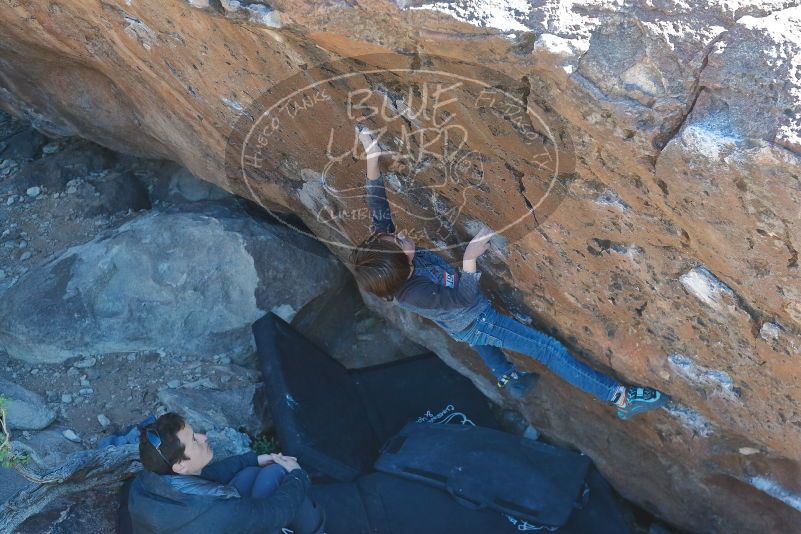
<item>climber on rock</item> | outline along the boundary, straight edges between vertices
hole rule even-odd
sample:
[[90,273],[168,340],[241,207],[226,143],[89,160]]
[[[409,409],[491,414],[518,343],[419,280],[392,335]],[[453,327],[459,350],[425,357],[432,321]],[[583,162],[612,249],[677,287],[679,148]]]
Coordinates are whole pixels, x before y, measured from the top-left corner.
[[395,302],[401,307],[434,321],[454,339],[467,343],[476,350],[497,380],[497,386],[508,391],[513,398],[519,399],[534,383],[537,375],[517,370],[500,349],[506,349],[527,355],[547,367],[554,373],[574,386],[616,407],[618,416],[623,419],[664,406],[667,396],[651,387],[627,386],[577,360],[558,340],[497,312],[478,287],[481,273],[476,270],[476,260],[488,247],[492,232],[486,229],[479,232],[467,245],[460,270],[456,269],[437,254],[419,247],[402,232],[397,232],[393,222],[378,161],[382,152],[375,133],[362,124],[356,124],[356,134],[365,150],[367,168],[366,195],[371,217],[371,236],[354,250],[351,257],[357,282],[366,291]]
[[257,455],[252,452],[211,463],[213,454],[205,435],[194,432],[191,426],[177,413],[168,413],[141,429],[139,440],[140,459],[144,468],[131,485],[128,502],[134,533],[221,533],[225,532],[279,534],[288,526],[297,534],[320,534],[324,532],[325,515],[322,509],[307,496],[310,483],[308,475],[298,464],[295,458],[278,454]]

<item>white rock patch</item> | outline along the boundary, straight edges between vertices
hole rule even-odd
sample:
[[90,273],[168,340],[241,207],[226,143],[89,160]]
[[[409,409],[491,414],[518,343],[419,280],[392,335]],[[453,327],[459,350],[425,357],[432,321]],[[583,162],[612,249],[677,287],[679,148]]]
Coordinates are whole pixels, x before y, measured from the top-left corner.
[[669,354],[668,361],[672,368],[687,380],[695,385],[706,386],[713,388],[713,394],[717,394],[735,400],[737,396],[734,390],[734,383],[730,376],[724,371],[709,368],[699,364],[689,357],[681,354]]
[[733,290],[719,280],[709,271],[703,267],[696,267],[681,276],[680,281],[687,291],[712,308],[719,311],[732,311],[734,301],[736,296]]
[[724,130],[711,127],[701,124],[692,124],[685,127],[681,134],[681,139],[684,144],[694,151],[714,161],[719,160],[723,151],[730,151],[735,148],[740,139],[725,132]]

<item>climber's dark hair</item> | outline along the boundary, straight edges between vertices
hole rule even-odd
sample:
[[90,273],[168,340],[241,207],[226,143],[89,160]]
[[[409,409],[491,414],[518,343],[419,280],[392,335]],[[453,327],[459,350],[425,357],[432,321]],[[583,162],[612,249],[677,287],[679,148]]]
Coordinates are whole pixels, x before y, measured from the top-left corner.
[[408,279],[411,269],[407,256],[401,247],[395,242],[380,238],[392,234],[376,233],[366,240],[351,253],[351,260],[354,267],[354,276],[357,282],[363,289],[380,297],[389,299],[395,295]]
[[[139,452],[141,461],[145,469],[159,474],[175,474],[172,467],[175,463],[190,459],[185,453],[185,446],[180,441],[177,435],[186,425],[185,419],[177,413],[169,412],[159,417],[155,422],[140,429],[139,444]],[[159,444],[158,448],[154,447],[154,442]]]

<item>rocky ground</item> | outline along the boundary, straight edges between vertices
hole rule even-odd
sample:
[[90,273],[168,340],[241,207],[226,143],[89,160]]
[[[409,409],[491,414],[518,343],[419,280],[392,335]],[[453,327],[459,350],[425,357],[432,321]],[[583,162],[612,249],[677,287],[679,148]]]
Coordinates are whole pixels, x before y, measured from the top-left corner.
[[[28,450],[33,467],[46,469],[61,464],[70,453],[97,446],[103,438],[164,410],[182,411],[196,428],[210,432],[219,456],[245,449],[271,425],[261,398],[260,374],[256,367],[247,325],[269,309],[293,322],[348,366],[357,367],[420,353],[424,350],[365,307],[353,283],[327,251],[274,224],[253,207],[202,181],[170,162],[126,157],[77,138],[48,139],[22,123],[2,114],[0,124],[0,316],[4,316],[0,357],[0,392],[11,400],[9,420],[13,440]],[[109,532],[113,527],[114,496],[92,493],[77,501],[61,500],[23,525],[19,532]],[[213,249],[201,254],[199,243],[189,243],[191,250],[181,249],[178,243],[186,235],[170,235],[193,228],[215,240]],[[0,469],[0,503],[27,483],[10,469]],[[137,310],[104,309],[103,300],[132,295],[141,296]],[[192,314],[200,310],[208,321],[224,319],[225,328],[205,336],[208,324]],[[159,225],[161,240],[149,248],[142,234],[152,225]],[[313,281],[293,288],[289,269]],[[232,287],[233,275],[252,281],[252,287]],[[171,268],[189,271],[188,280],[170,278]],[[279,246],[286,252],[265,262],[271,246]],[[110,337],[124,339],[120,346],[109,342]]]

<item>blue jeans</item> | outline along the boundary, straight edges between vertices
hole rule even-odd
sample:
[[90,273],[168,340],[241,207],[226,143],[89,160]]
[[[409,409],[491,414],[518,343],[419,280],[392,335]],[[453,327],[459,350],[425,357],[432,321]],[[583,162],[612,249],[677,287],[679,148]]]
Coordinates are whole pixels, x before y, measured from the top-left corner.
[[454,339],[468,343],[478,352],[495,377],[499,378],[514,368],[501,349],[506,349],[524,354],[544,365],[563,380],[605,402],[610,402],[621,385],[614,379],[589,367],[572,356],[558,340],[502,314],[492,307],[481,314],[471,326],[462,331],[449,333]]
[[236,487],[242,497],[261,498],[267,497],[273,493],[278,487],[287,471],[278,464],[269,464],[264,467],[257,467],[253,466],[244,468],[235,475],[230,484]]
[[[239,471],[230,482],[238,491],[242,497],[257,498],[266,498],[273,494],[279,486],[284,476],[288,472],[278,464],[270,464],[264,467],[249,466]],[[320,531],[322,526],[323,515],[321,507],[315,503],[307,496],[288,526],[297,534],[308,534]],[[280,534],[279,530],[273,534]]]

